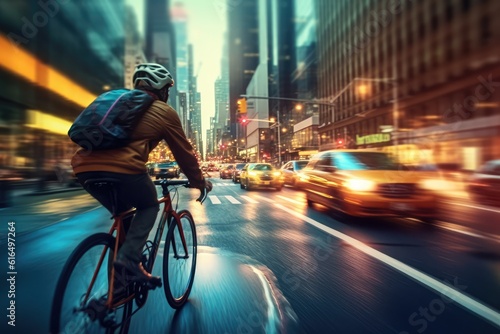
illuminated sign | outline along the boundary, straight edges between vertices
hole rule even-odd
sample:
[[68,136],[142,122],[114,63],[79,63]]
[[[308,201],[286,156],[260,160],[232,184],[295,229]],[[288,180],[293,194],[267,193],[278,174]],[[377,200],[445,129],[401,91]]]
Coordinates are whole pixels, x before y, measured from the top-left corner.
[[356,135],[356,144],[359,145],[365,145],[369,144],[382,143],[391,141],[391,137],[390,133],[378,133],[376,134],[372,134],[364,136],[360,136]]

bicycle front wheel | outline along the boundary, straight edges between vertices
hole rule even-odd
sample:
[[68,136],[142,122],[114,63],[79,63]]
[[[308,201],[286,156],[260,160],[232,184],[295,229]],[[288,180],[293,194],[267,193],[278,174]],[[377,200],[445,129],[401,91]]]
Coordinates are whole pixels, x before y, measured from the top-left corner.
[[108,296],[110,269],[115,242],[115,238],[105,233],[98,233],[87,238],[81,242],[69,257],[58,280],[52,305],[50,324],[50,333],[54,334],[65,333],[127,333],[132,311],[132,300],[114,310],[110,310],[102,303]]
[[177,309],[183,306],[187,300],[191,290],[195,275],[197,252],[197,240],[194,220],[190,212],[186,210],[182,210],[178,212],[179,218],[178,222],[172,216],[166,237],[164,249],[163,266],[164,291],[168,302],[171,307]]

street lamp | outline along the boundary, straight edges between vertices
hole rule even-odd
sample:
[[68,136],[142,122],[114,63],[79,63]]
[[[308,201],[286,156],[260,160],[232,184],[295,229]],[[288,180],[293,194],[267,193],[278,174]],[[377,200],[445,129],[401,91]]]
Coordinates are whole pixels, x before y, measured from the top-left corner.
[[277,111],[277,119],[276,123],[273,124],[269,127],[272,129],[277,128],[278,134],[278,166],[281,167],[281,134],[280,132],[281,128],[280,119],[279,117],[280,113],[281,112]]

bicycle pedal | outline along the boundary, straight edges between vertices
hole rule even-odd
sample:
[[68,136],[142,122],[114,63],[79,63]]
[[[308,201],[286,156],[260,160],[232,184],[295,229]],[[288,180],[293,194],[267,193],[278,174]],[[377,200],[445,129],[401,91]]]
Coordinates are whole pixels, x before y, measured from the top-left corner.
[[117,328],[118,326],[114,312],[112,313],[110,313],[103,317],[103,318],[101,321],[101,325],[106,328]]
[[157,288],[158,287],[162,287],[162,283],[161,278],[151,278],[147,283],[147,288],[153,290]]

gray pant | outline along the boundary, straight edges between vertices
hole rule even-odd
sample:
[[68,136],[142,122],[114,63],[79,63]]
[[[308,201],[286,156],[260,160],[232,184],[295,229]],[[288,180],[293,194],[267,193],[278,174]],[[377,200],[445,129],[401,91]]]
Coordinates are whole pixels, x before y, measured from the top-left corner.
[[[117,195],[118,205],[117,212],[122,212],[134,207],[138,210],[137,211],[131,222],[127,232],[125,241],[118,253],[118,258],[124,258],[138,263],[141,261],[143,249],[149,234],[155,223],[159,209],[158,199],[156,188],[153,182],[147,173],[141,174],[128,174],[108,172],[84,172],[76,175],[82,186],[86,180],[97,178],[111,178],[121,180],[117,185]],[[86,187],[84,188],[105,207],[111,212],[112,210],[112,203],[108,194],[104,194],[92,188]]]

